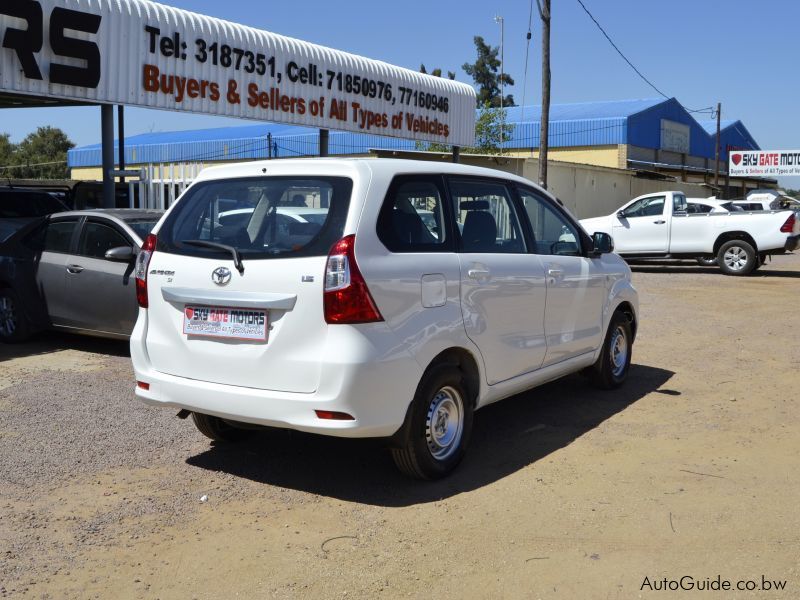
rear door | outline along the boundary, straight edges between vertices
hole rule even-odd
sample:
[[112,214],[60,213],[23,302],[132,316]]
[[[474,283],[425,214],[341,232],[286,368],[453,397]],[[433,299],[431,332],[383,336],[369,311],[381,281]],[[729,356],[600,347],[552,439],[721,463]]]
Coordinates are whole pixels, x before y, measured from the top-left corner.
[[[162,373],[210,382],[263,389],[309,393],[316,391],[327,328],[323,308],[324,277],[328,251],[343,235],[353,182],[345,177],[277,176],[203,181],[189,189],[158,230],[158,243],[150,263],[147,278],[149,303],[146,347],[154,368]],[[302,202],[309,208],[324,209],[326,217],[321,224],[288,218],[280,209]],[[241,272],[237,267],[231,250],[209,247],[208,243],[225,245],[239,253]]]
[[625,207],[621,212],[622,216],[616,215],[612,216],[612,235],[617,251],[622,254],[627,253],[667,253],[669,246],[669,207],[666,202],[667,196],[662,194],[642,198]]
[[54,325],[65,325],[68,321],[68,298],[66,288],[67,266],[69,255],[75,245],[80,218],[76,217],[65,219],[52,220],[46,225],[43,249],[35,268],[36,274],[35,279],[50,320]]
[[595,350],[601,343],[604,332],[602,328],[602,312],[606,290],[605,274],[599,264],[601,259],[592,259],[584,256],[583,243],[577,225],[559,208],[540,193],[528,188],[520,188],[519,192],[531,230],[535,252],[539,255],[544,267],[546,277],[547,297],[545,316],[545,327],[547,351],[543,366],[554,364]]
[[67,324],[78,328],[130,336],[138,313],[133,272],[133,262],[126,263],[114,262],[105,259],[105,253],[112,248],[127,246],[133,248],[134,242],[123,231],[110,221],[89,217],[82,226],[76,251],[68,257],[66,272],[66,293],[65,304]]
[[459,255],[461,274],[461,305],[466,332],[479,349],[484,362],[488,383],[493,384],[538,369],[542,364],[546,351],[544,320],[546,296],[544,269],[538,256],[528,253],[528,243],[524,236],[512,190],[507,183],[499,180],[452,177],[448,179],[452,208],[460,236]]

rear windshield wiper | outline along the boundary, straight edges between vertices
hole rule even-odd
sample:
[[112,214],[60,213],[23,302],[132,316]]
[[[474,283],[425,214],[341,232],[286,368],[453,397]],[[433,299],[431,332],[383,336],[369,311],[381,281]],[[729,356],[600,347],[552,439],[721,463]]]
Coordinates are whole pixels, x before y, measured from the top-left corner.
[[193,246],[204,247],[215,249],[224,250],[232,255],[235,268],[242,274],[244,273],[244,268],[240,252],[235,247],[221,243],[203,240],[183,240],[181,243]]

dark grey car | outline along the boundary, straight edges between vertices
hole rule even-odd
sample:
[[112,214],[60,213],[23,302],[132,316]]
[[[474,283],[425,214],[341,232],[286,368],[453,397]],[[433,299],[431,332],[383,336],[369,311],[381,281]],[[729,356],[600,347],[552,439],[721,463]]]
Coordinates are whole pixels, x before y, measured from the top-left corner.
[[22,341],[35,331],[52,328],[98,336],[124,339],[130,336],[138,314],[133,266],[143,240],[161,217],[164,211],[131,209],[102,210],[61,212],[25,227],[0,245],[0,340],[8,342]]
[[7,186],[9,187],[0,187],[0,242],[5,240],[29,223],[33,222],[46,215],[67,211],[68,207],[54,195],[45,191],[36,190]]

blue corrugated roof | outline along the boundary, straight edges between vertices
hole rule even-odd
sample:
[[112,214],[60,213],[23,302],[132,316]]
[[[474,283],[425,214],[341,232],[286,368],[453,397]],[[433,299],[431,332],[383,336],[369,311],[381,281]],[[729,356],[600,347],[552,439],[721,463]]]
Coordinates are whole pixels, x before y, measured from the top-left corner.
[[[707,121],[699,122],[674,99],[652,98],[616,101],[552,104],[550,110],[549,140],[551,147],[567,147],[630,144],[651,148],[660,147],[661,118],[684,123],[690,127],[691,155],[713,157],[713,144]],[[272,137],[272,157],[318,155],[318,129],[265,123],[256,125],[172,132],[155,132],[136,135],[126,138],[126,164],[197,162],[238,159],[260,159],[269,157],[268,135]],[[330,154],[363,154],[371,148],[409,150],[417,149],[415,141],[372,135],[331,131],[329,141]],[[516,107],[506,108],[506,122],[512,125],[512,133],[506,146],[510,148],[537,148],[539,144],[541,106]],[[68,167],[87,167],[101,165],[101,145],[96,144],[70,150],[68,154]],[[738,147],[759,147],[740,121],[726,121],[726,143]]]
[[[583,120],[617,118],[626,118],[665,102],[663,98],[642,99],[558,104],[551,104],[549,116],[551,121]],[[508,122],[520,122],[523,118],[526,120],[541,121],[541,105],[531,105],[526,107],[516,106],[507,108],[506,113]]]

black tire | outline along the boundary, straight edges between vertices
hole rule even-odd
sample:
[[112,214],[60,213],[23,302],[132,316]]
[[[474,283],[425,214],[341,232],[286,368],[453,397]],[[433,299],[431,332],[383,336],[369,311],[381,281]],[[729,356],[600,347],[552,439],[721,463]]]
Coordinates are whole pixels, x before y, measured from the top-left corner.
[[210,439],[219,442],[231,442],[240,441],[247,438],[252,434],[252,430],[239,428],[236,427],[229,422],[218,417],[207,415],[201,413],[193,412],[192,417],[194,424],[201,433]]
[[735,276],[744,276],[752,273],[755,269],[758,262],[758,256],[752,245],[743,240],[735,239],[724,243],[720,248],[717,255],[717,262],[720,268],[725,274]]
[[463,374],[459,369],[447,366],[432,369],[424,375],[419,385],[411,407],[408,435],[402,448],[391,448],[392,456],[399,470],[409,477],[427,480],[440,479],[453,471],[463,458],[472,431],[474,398],[470,395],[463,381]]
[[717,259],[710,257],[697,257],[696,260],[697,263],[702,266],[717,266]]
[[7,343],[17,343],[22,342],[28,339],[30,335],[30,327],[26,317],[21,308],[21,304],[15,291],[10,288],[2,288],[0,291],[0,341]]
[[617,310],[612,316],[603,344],[601,353],[594,365],[588,369],[587,374],[592,384],[596,387],[607,390],[618,388],[625,382],[630,366],[633,343],[631,325],[626,315]]

